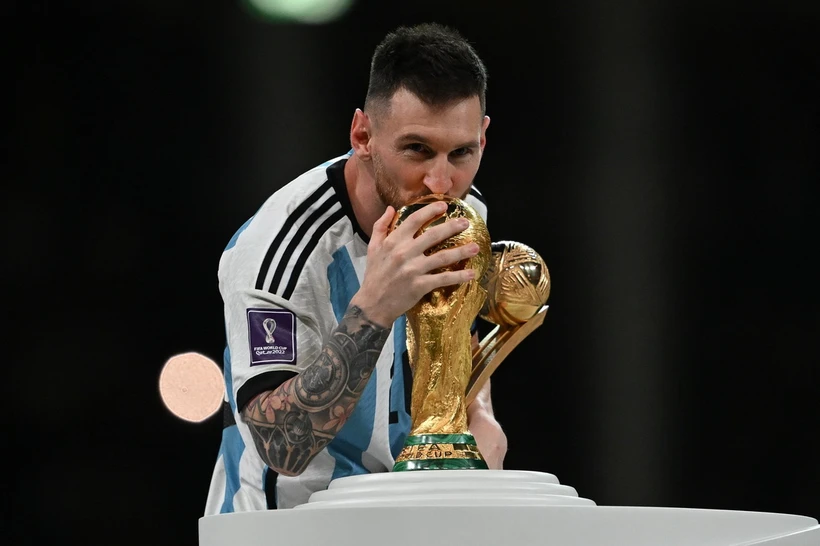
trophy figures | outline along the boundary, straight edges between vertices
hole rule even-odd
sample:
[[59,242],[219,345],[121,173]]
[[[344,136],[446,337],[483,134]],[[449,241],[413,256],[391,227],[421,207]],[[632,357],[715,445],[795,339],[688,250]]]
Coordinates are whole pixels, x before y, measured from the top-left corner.
[[[475,257],[453,265],[453,269],[472,268],[476,270],[476,279],[467,283],[434,289],[407,312],[407,346],[413,377],[411,400],[411,430],[393,467],[394,471],[442,469],[488,469],[467,424],[466,407],[490,375],[515,346],[542,322],[549,290],[548,272],[540,257],[530,247],[512,242],[492,243],[484,221],[476,211],[462,200],[442,195],[428,195],[397,211],[392,230],[414,211],[431,202],[443,200],[448,203],[448,211],[422,228],[420,232],[449,219],[464,217],[470,219],[470,227],[430,249],[430,253],[474,241],[481,249]],[[480,312],[485,319],[498,325],[482,342],[474,355],[472,348],[471,326]]]

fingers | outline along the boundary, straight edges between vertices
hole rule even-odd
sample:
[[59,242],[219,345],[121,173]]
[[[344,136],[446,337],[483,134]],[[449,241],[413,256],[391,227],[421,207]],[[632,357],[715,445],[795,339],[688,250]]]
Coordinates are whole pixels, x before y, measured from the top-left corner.
[[370,241],[379,244],[387,235],[395,213],[395,209],[391,206],[387,206],[386,210],[380,218],[374,223]]
[[[420,236],[413,239],[412,243],[413,251],[409,254],[418,256],[424,261],[420,266],[420,272],[424,274],[435,273],[440,269],[477,255],[480,250],[478,245],[473,242],[447,249],[439,250],[428,256],[426,253],[429,249],[468,228],[471,224],[467,218],[451,218],[437,225],[427,228]],[[405,220],[399,228],[405,225],[415,234],[419,229],[445,212],[447,208],[446,203],[432,203],[416,211]],[[472,273],[465,273],[438,280],[442,281],[463,282],[473,279]],[[407,234],[408,230],[402,233]]]
[[426,225],[437,217],[445,213],[447,209],[447,204],[444,201],[431,203],[422,207],[411,214],[395,229],[405,231],[415,235],[422,227]]
[[444,202],[436,202],[423,206],[411,214],[394,230],[404,235],[411,234],[416,240],[416,247],[425,250],[468,228],[470,224],[466,218],[447,219],[439,224],[428,228],[418,238],[414,237],[423,227],[428,225],[446,212],[448,205]]
[[428,228],[422,235],[417,238],[417,244],[422,250],[426,250],[465,230],[470,226],[470,222],[465,218],[455,218],[438,225]]
[[414,237],[420,230],[438,218],[442,218],[447,209],[447,203],[437,202],[421,207],[405,218],[396,228],[392,229],[396,212],[393,207],[387,207],[383,214],[373,225],[368,250],[366,273],[355,298],[356,304],[362,307],[378,324],[387,324],[416,304],[427,293],[437,288],[468,283],[478,277],[475,270],[461,267],[449,272],[448,268],[479,253],[479,245],[472,242],[438,250],[427,256],[426,252],[437,244],[467,228],[470,223],[465,219],[448,219],[428,228],[420,237]]
[[441,250],[430,255],[426,259],[428,271],[432,271],[470,258],[478,254],[480,248],[478,244],[473,242],[448,249]]
[[445,271],[426,275],[423,280],[423,294],[437,288],[467,283],[475,279],[476,273],[474,269],[464,269],[455,271]]

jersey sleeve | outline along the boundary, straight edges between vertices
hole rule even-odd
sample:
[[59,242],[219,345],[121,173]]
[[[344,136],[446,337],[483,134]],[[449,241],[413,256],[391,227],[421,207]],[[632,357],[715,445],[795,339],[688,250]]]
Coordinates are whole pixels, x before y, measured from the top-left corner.
[[325,341],[335,328],[336,316],[333,311],[327,267],[336,238],[335,227],[344,225],[339,197],[328,174],[329,166],[338,163],[338,159],[307,171],[272,194],[232,238],[221,256],[218,269],[219,291],[223,300],[227,345],[225,364],[226,389],[229,400],[239,412],[259,393],[274,389],[304,370],[319,358]]
[[322,338],[311,310],[266,291],[235,289],[224,292],[226,330],[230,367],[230,384],[226,386],[236,401],[236,406],[240,411],[256,394],[274,389],[303,370],[318,357],[322,347]]

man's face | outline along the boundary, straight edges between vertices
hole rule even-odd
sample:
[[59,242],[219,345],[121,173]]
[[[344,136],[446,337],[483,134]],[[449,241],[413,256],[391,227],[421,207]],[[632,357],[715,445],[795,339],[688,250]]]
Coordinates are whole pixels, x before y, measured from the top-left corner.
[[481,115],[480,103],[477,96],[437,108],[430,107],[406,90],[401,89],[393,96],[389,111],[379,114],[373,123],[370,143],[376,189],[383,204],[398,209],[412,200],[421,196],[436,193],[462,198],[468,193],[479,166],[485,143],[485,134],[490,118]]

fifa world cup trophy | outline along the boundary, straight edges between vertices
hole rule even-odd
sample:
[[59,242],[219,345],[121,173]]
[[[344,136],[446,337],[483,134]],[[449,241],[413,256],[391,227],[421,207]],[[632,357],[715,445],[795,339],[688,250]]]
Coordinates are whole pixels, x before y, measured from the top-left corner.
[[[464,284],[442,287],[431,291],[407,312],[407,346],[413,377],[411,400],[411,430],[394,465],[393,471],[444,469],[487,469],[486,464],[467,425],[467,406],[490,375],[516,344],[542,322],[549,284],[546,268],[538,255],[527,246],[508,242],[493,244],[481,215],[462,200],[442,195],[429,195],[413,202],[397,211],[391,230],[397,226],[412,213],[427,204],[440,200],[448,202],[448,211],[421,228],[419,234],[431,227],[454,218],[465,217],[470,220],[470,227],[430,249],[429,253],[476,241],[480,249],[476,256],[453,265],[451,269],[474,268],[477,279]],[[480,312],[483,318],[498,325],[481,343],[479,349],[473,355],[471,327]],[[529,326],[529,320],[540,313],[541,319]]]
[[487,468],[467,427],[465,395],[472,371],[471,324],[486,301],[486,291],[479,283],[489,266],[491,254],[491,242],[485,223],[475,210],[462,200],[441,195],[429,195],[398,210],[392,227],[397,226],[414,211],[434,201],[443,200],[449,202],[446,212],[421,228],[420,233],[431,227],[452,219],[466,217],[470,222],[470,227],[427,251],[431,253],[475,241],[480,249],[476,256],[448,267],[452,269],[472,268],[476,270],[476,279],[466,283],[438,288],[427,294],[407,313],[407,348],[413,376],[411,399],[411,430],[394,465],[394,471],[430,469]]

